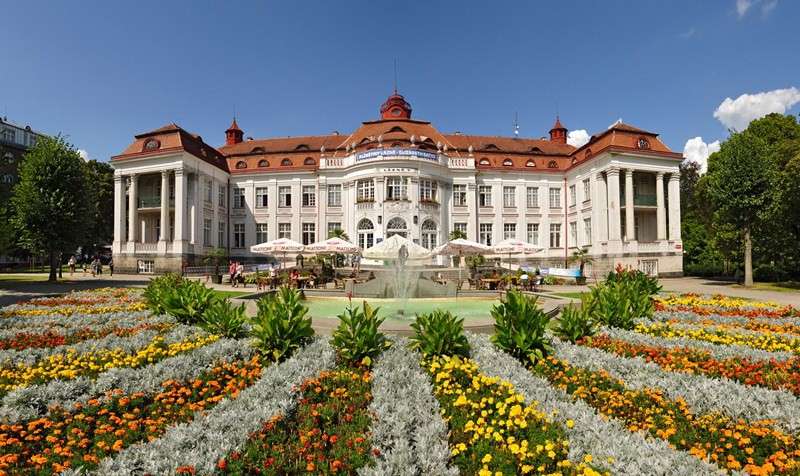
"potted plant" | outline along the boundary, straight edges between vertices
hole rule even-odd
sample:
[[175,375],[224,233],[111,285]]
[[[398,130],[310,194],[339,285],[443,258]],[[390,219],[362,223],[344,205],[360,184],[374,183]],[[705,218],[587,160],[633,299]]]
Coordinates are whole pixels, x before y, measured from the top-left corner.
[[223,248],[215,248],[210,250],[203,259],[204,264],[214,266],[214,272],[212,276],[212,282],[216,284],[222,284],[222,274],[220,270],[220,265],[227,260],[227,251]]
[[[461,230],[454,230],[450,232],[449,237],[450,240],[463,239],[467,239],[467,236],[465,232]],[[461,267],[461,256],[452,256],[453,267]]]
[[579,276],[576,277],[576,284],[582,285],[586,283],[586,277],[584,273],[585,265],[588,264],[593,263],[593,258],[589,254],[588,249],[584,248],[580,248],[574,252],[570,259],[570,262],[577,262],[579,266]]

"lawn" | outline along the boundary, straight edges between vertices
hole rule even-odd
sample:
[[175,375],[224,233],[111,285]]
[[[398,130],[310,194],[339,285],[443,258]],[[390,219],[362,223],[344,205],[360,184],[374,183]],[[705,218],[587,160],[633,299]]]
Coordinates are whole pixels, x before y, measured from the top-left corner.
[[[794,281],[786,281],[788,282],[764,283],[760,282],[754,283],[753,288],[763,290],[794,293],[800,292],[800,282]],[[738,288],[745,288],[743,285],[737,284],[731,287]]]
[[[655,319],[639,319],[631,329],[601,327],[591,339],[562,340],[550,333],[552,348],[547,358],[513,357],[507,343],[466,332],[458,347],[440,346],[438,326],[421,348],[442,352],[424,357],[407,340],[389,336],[389,344],[374,344],[375,359],[346,359],[341,341],[320,337],[303,339],[282,358],[253,345],[251,336],[222,337],[207,328],[179,322],[172,316],[151,314],[139,290],[106,288],[35,300],[0,309],[0,398],[0,474],[53,474],[67,470],[103,474],[491,474],[715,474],[730,472],[750,474],[799,474],[800,314],[796,309],[760,301],[690,295],[657,297]],[[289,327],[259,331],[264,339],[293,330]],[[215,291],[218,297],[233,297],[250,291]],[[559,293],[566,297],[579,297],[580,293]]]
[[222,299],[228,298],[229,299],[235,298],[246,295],[256,293],[255,289],[248,291],[242,291],[222,290],[214,289],[214,294],[218,297]]
[[46,282],[48,279],[48,274],[19,273],[0,273],[0,282]]
[[580,300],[582,296],[586,292],[555,292],[550,294],[554,295],[572,299]]

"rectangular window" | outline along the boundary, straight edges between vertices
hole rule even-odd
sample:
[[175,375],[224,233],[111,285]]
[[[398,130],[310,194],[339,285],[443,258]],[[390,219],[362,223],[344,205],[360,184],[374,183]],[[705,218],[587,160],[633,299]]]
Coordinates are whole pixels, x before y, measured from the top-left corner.
[[278,226],[278,238],[282,238],[291,239],[291,224],[289,223],[279,223]]
[[561,224],[550,224],[550,248],[560,248],[561,228]]
[[453,185],[453,206],[467,206],[467,192],[466,190],[467,186],[462,184],[463,185]]
[[507,208],[512,208],[516,207],[515,200],[516,187],[510,186],[503,186],[503,206]]
[[331,237],[332,233],[336,230],[342,230],[342,226],[341,222],[328,222],[327,229],[327,234],[329,238]]
[[240,209],[245,207],[245,203],[244,188],[234,188],[233,205],[234,208]]
[[203,242],[205,246],[211,246],[212,219],[206,218],[203,223]]
[[218,188],[218,206],[223,207],[227,206],[226,205],[226,186],[222,184],[220,184]]
[[210,180],[206,180],[204,184],[205,188],[204,190],[205,194],[205,202],[210,203],[214,203],[212,202],[213,198],[213,180],[209,179]]
[[302,244],[307,245],[314,243],[316,240],[316,227],[315,223],[302,223]]
[[386,200],[407,200],[407,186],[405,177],[388,177],[386,181]]
[[375,194],[374,191],[374,181],[371,179],[367,179],[363,180],[359,180],[357,183],[357,202],[370,202],[374,201]]
[[225,222],[219,222],[218,225],[218,247],[222,248],[225,247],[225,237],[226,231],[225,226],[226,226]]
[[591,190],[590,179],[585,179],[582,181],[583,185],[583,201],[588,203],[591,199]]
[[569,246],[573,247],[577,247],[578,246],[577,237],[578,239],[577,226],[577,222],[570,222],[569,224],[570,240]]
[[234,224],[234,248],[245,248],[245,225],[242,223]]
[[256,244],[264,243],[268,241],[268,224],[264,223],[256,223]]
[[279,200],[279,207],[291,207],[291,186],[281,186],[278,188]]
[[504,240],[513,239],[517,238],[516,237],[516,224],[514,223],[506,223],[505,225],[504,223],[503,238]]
[[437,202],[438,183],[435,180],[421,179],[419,183],[419,194],[420,192],[419,200],[429,202]]
[[479,226],[479,242],[485,245],[490,246],[492,245],[492,223],[481,223]]
[[264,208],[268,207],[268,187],[256,187],[256,208]]
[[583,220],[584,224],[584,241],[585,245],[591,245],[592,243],[592,231],[591,218],[586,218]]
[[492,193],[491,186],[482,185],[478,187],[479,203],[479,207],[492,207]]
[[461,222],[456,222],[458,223],[454,223],[454,231],[461,231],[466,237],[467,231],[467,223]]
[[527,208],[538,208],[539,206],[538,187],[527,187],[526,191],[527,203]]
[[339,207],[342,205],[341,198],[342,187],[341,184],[332,184],[328,186],[328,207]]
[[533,224],[527,224],[527,242],[531,244],[538,245],[539,243],[539,226],[538,222]]
[[302,207],[316,207],[316,187],[313,185],[309,186],[302,186]]
[[576,185],[570,185],[569,188],[569,202],[570,206],[575,206],[577,202],[577,198]]
[[550,208],[561,208],[561,204],[560,200],[561,196],[561,188],[549,188],[549,196]]

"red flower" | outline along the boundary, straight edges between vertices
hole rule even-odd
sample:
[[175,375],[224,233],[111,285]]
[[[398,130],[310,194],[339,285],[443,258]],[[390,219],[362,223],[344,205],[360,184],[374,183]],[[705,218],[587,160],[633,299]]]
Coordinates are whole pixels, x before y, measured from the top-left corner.
[[220,459],[217,465],[217,468],[220,470],[224,471],[227,467],[227,462],[224,457],[221,459]]

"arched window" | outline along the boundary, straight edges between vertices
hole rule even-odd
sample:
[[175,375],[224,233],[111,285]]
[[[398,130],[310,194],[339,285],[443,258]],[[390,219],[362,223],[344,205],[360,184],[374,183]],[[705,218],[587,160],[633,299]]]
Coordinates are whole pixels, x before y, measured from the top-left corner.
[[509,158],[505,158],[503,162],[503,166],[513,166],[513,161]]
[[650,149],[650,145],[649,141],[645,138],[643,137],[639,137],[637,142],[637,146],[639,149],[643,149],[645,150]]
[[498,146],[494,144],[490,143],[491,144],[487,144],[484,148],[486,150],[500,150]]
[[250,152],[256,154],[265,153],[265,149],[262,147],[254,147]]
[[543,153],[542,150],[537,147],[533,146],[535,147],[531,147],[529,151],[532,153],[540,154]]
[[548,164],[548,168],[558,168],[558,165],[556,161],[555,160],[551,160]]
[[526,167],[536,167],[535,161],[532,159],[528,159],[526,162]]
[[302,150],[310,150],[309,146],[306,144],[300,144],[294,148],[294,149],[299,151]]
[[402,218],[397,217],[390,219],[387,225],[387,229],[386,234],[387,238],[395,235],[399,235],[403,237],[407,237],[407,229],[406,222]]
[[286,158],[284,158],[281,162],[281,166],[290,166],[292,165],[292,161],[290,159]]
[[373,246],[374,240],[374,225],[368,218],[364,218],[358,222],[357,228],[358,242],[358,246],[363,249],[369,248]]
[[406,131],[402,128],[398,126],[395,126],[385,132],[388,133],[392,133],[397,132],[402,133],[406,133]]
[[247,163],[244,161],[238,161],[235,166],[236,169],[246,169],[247,167]]
[[488,158],[483,158],[479,160],[479,165],[486,165],[486,166],[490,165],[490,162]]
[[426,219],[421,226],[421,242],[422,246],[426,248],[431,250],[437,246],[438,236],[438,226],[434,221],[430,219]]
[[304,160],[304,165],[315,165],[315,162],[313,158],[311,157],[306,157]]
[[402,147],[402,143],[398,142],[393,142],[391,145],[392,148],[397,148]]
[[159,149],[161,144],[159,140],[153,138],[149,138],[151,139],[146,140],[143,146],[143,150],[146,151],[151,151]]
[[269,162],[266,160],[263,159],[258,162],[258,167],[262,168],[269,167]]

